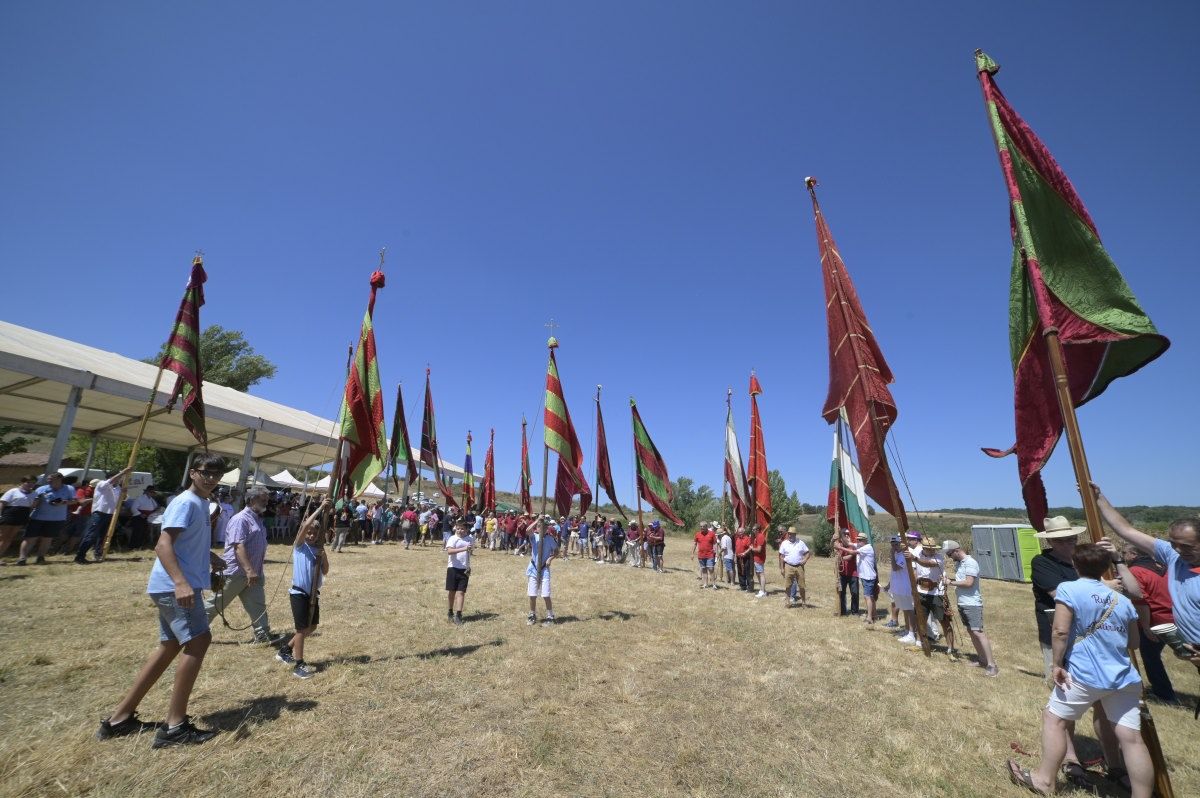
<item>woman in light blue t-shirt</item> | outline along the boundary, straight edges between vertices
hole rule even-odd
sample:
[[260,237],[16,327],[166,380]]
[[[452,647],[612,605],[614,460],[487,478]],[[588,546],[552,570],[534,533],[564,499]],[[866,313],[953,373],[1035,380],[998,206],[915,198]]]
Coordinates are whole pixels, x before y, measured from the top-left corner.
[[[1095,544],[1081,544],[1074,549],[1073,562],[1080,579],[1061,583],[1055,593],[1056,606],[1052,628],[1053,680],[1055,685],[1043,714],[1043,748],[1040,766],[1032,772],[1010,758],[1008,764],[1011,781],[1040,794],[1052,794],[1073,725],[1095,705],[1095,726],[1105,751],[1107,776],[1115,781],[1128,777],[1132,798],[1150,798],[1153,787],[1154,767],[1140,732],[1141,679],[1130,660],[1129,651],[1139,645],[1138,618],[1131,602],[1099,581],[1111,564],[1111,552]],[[1115,761],[1114,738],[1124,764]]]

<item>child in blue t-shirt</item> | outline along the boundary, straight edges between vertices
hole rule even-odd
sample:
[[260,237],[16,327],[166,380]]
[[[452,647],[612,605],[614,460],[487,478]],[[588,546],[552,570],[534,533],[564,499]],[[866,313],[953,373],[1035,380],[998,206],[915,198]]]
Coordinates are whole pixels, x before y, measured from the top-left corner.
[[332,506],[330,501],[326,498],[301,524],[293,544],[292,583],[289,596],[296,631],[292,638],[280,649],[276,656],[279,661],[294,666],[293,675],[301,679],[310,679],[316,672],[304,661],[304,644],[306,639],[315,629],[319,622],[319,591],[324,578],[328,574],[329,564],[324,545],[324,534],[319,521],[323,512]]

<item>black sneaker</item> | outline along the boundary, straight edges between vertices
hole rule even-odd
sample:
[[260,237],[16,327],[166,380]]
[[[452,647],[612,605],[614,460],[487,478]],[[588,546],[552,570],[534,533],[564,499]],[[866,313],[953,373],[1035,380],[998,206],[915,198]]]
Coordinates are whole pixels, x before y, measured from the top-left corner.
[[197,728],[192,723],[186,715],[184,721],[176,727],[169,727],[165,724],[159,727],[151,747],[157,749],[161,748],[204,743],[218,734],[217,730],[209,730]]
[[315,669],[308,665],[302,661],[298,661],[295,666],[293,673],[294,676],[300,679],[305,680],[312,678],[315,674]]
[[532,612],[527,615],[527,625],[534,625],[537,623],[537,619],[535,613]]
[[464,624],[464,622],[461,614],[456,614],[453,619],[453,624],[460,626]]
[[140,733],[154,729],[157,724],[140,721],[137,717],[137,713],[135,712],[121,722],[114,724],[107,718],[101,721],[100,726],[95,735],[96,739],[103,740]]
[[77,565],[87,565],[92,564],[88,560],[84,559],[73,559],[73,563]]
[[275,657],[279,662],[290,665],[294,665],[296,661],[293,656],[291,648],[284,647],[279,649]]
[[42,556],[38,556],[34,564],[41,565],[48,565],[46,558]]

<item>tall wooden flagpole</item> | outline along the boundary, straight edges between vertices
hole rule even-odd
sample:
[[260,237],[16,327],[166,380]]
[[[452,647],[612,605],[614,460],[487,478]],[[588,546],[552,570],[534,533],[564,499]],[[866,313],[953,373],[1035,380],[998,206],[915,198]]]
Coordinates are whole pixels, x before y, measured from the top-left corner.
[[[733,510],[732,503],[729,498],[729,482],[727,476],[722,481],[723,488],[722,497],[722,523],[724,526],[725,516],[725,512],[728,506],[730,513],[731,522],[730,527],[736,529],[737,521],[736,514]],[[725,445],[723,448],[723,472],[727,470],[727,465],[729,455],[728,450],[728,441],[726,437]],[[726,399],[727,409],[727,421],[731,413],[731,404],[732,388],[728,386]],[[725,430],[727,436],[727,427]]]
[[[538,556],[535,566],[537,573],[536,581],[537,593],[541,593],[541,585],[545,559],[545,539],[549,532],[549,524],[545,522],[548,498],[548,479],[549,447],[546,441],[544,428],[543,435],[543,468],[541,516],[537,523],[542,527],[539,533]],[[558,326],[552,318],[545,326],[549,328],[552,334],[547,343],[551,356],[558,343],[552,332]],[[542,424],[545,429],[545,417]]]
[[[877,411],[875,401],[868,396],[866,402],[872,434],[879,453],[879,463],[884,475],[903,551],[907,553],[908,549],[905,535],[908,529],[908,519],[892,474],[884,442],[886,431],[881,428],[880,415]],[[905,571],[910,584],[920,645],[924,654],[928,657],[933,653],[927,635],[927,622],[924,609],[920,603],[917,582],[912,563],[905,555]],[[847,331],[855,328],[849,316],[845,301],[838,303]],[[817,181],[812,177],[805,177],[805,184],[816,205],[815,188]],[[858,348],[851,346],[860,375],[866,367],[861,361]],[[858,383],[861,390],[865,390],[860,376]],[[889,557],[895,558],[889,550]],[[889,572],[891,567],[889,559]]]
[[[1091,486],[1091,477],[1075,407],[1071,394],[1060,332],[1053,319],[1044,318],[1041,302],[1034,301],[1033,305],[1038,315],[1052,373],[1056,398],[1059,406],[1071,461],[1082,501],[1086,525],[1093,542],[1097,542],[1104,537],[1102,522],[1097,500]],[[1142,734],[1154,764],[1155,791],[1159,798],[1174,798],[1174,793],[1157,729],[1145,700],[1145,681],[1143,681],[1143,696],[1139,705],[1143,719]],[[1031,262],[1031,254],[1037,252],[1028,224],[1014,224],[1019,240],[1019,253],[1035,290],[1041,279]],[[985,106],[998,152],[1003,153],[1008,149],[1007,133],[994,117],[985,94]],[[977,72],[987,57],[981,50],[975,50]],[[1013,214],[1023,213],[1020,203],[1014,198],[1010,198]],[[1011,165],[1006,165],[1002,156],[1001,161],[1006,179],[1010,179]],[[1137,658],[1134,651],[1130,648],[1130,655],[1136,667]]]
[[[128,473],[132,473],[148,421],[152,412],[164,370],[165,358],[160,358],[155,379],[132,446],[127,464]],[[107,557],[120,515],[121,505],[128,496],[126,487],[129,478],[128,474],[122,481],[119,492],[115,493],[116,505],[113,509],[103,543],[102,556]],[[198,251],[193,260],[193,269],[198,265],[203,266],[203,253]],[[165,352],[169,351],[170,342],[174,338],[175,330],[174,325],[164,348]],[[195,356],[199,364],[200,354],[197,350]],[[208,449],[206,444],[204,448],[207,454]]]

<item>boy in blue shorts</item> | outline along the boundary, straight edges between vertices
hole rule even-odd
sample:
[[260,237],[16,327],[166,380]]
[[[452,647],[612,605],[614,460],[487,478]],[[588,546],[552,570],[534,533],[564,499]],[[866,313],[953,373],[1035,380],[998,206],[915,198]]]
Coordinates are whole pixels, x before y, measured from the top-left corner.
[[210,550],[211,530],[208,499],[226,470],[223,457],[206,453],[195,458],[189,473],[192,486],[170,502],[162,518],[162,531],[155,547],[157,557],[148,580],[147,593],[159,612],[160,642],[135,678],[133,686],[108,717],[102,721],[95,737],[101,739],[139,733],[154,726],[138,720],[136,711],[140,702],[176,657],[182,654],[176,667],[166,723],[158,727],[153,743],[154,748],[203,743],[216,735],[217,731],[198,728],[191,723],[187,714],[189,698],[211,639],[206,611],[200,597],[201,591],[211,586],[211,571],[225,566],[223,560]]

